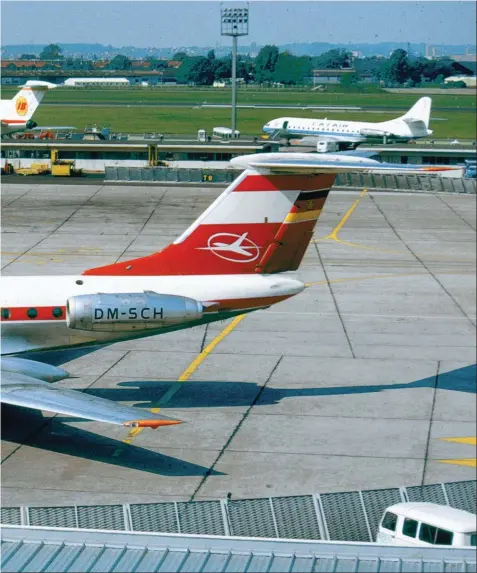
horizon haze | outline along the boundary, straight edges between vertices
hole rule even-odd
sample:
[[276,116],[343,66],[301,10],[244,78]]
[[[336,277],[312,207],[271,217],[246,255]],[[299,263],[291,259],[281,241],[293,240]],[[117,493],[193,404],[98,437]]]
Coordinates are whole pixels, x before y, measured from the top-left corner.
[[[37,44],[97,43],[119,47],[125,46],[165,48],[184,46],[227,46],[231,44],[230,38],[220,36],[220,2],[185,1],[167,2],[155,1],[121,2],[2,0],[2,45]],[[422,1],[418,2],[356,1],[327,2],[323,1],[251,1],[250,6],[250,34],[238,43],[276,44],[323,42],[346,44],[387,42],[474,45],[475,41],[476,4],[470,1]]]

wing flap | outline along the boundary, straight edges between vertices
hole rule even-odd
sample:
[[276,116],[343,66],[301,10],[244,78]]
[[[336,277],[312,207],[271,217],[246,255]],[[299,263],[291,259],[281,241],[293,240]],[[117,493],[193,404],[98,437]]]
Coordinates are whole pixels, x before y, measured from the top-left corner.
[[39,410],[43,410],[117,425],[156,428],[161,426],[178,424],[182,421],[159,415],[139,408],[127,406],[102,398],[77,391],[59,387],[22,374],[2,371],[2,384],[1,401],[5,403]]

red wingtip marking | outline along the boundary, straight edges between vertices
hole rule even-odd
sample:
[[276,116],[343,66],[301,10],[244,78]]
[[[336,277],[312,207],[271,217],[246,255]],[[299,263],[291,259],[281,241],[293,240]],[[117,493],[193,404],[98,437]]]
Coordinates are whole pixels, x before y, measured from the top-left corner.
[[136,420],[124,422],[124,426],[143,427],[149,427],[155,429],[159,427],[173,425],[181,424],[183,422],[180,420],[152,420],[145,419],[147,420]]

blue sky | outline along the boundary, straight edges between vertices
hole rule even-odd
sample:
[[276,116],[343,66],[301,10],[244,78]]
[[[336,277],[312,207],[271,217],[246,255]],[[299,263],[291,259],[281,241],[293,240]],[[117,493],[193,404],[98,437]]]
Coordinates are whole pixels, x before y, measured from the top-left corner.
[[[139,47],[171,47],[185,45],[209,46],[218,43],[229,45],[230,39],[220,37],[220,2],[182,1],[55,1],[2,0],[1,44],[96,43],[117,46],[133,45]],[[278,45],[291,42],[374,43],[384,41],[459,44],[475,44],[476,4],[472,1],[437,2],[433,1],[370,1],[265,1],[251,0],[250,5],[250,38],[241,42],[273,43]]]

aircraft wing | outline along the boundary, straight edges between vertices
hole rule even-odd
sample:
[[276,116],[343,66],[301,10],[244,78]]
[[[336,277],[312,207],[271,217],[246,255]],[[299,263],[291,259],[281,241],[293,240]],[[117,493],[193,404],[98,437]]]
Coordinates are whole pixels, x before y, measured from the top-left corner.
[[[48,383],[43,380],[17,372],[2,370],[2,381],[1,402],[5,403],[39,410],[43,410],[103,422],[131,427],[147,427],[156,428],[161,426],[178,424],[182,421],[159,415],[139,408],[126,406],[118,403],[81,392],[60,387]],[[38,363],[40,369],[42,364]]]

